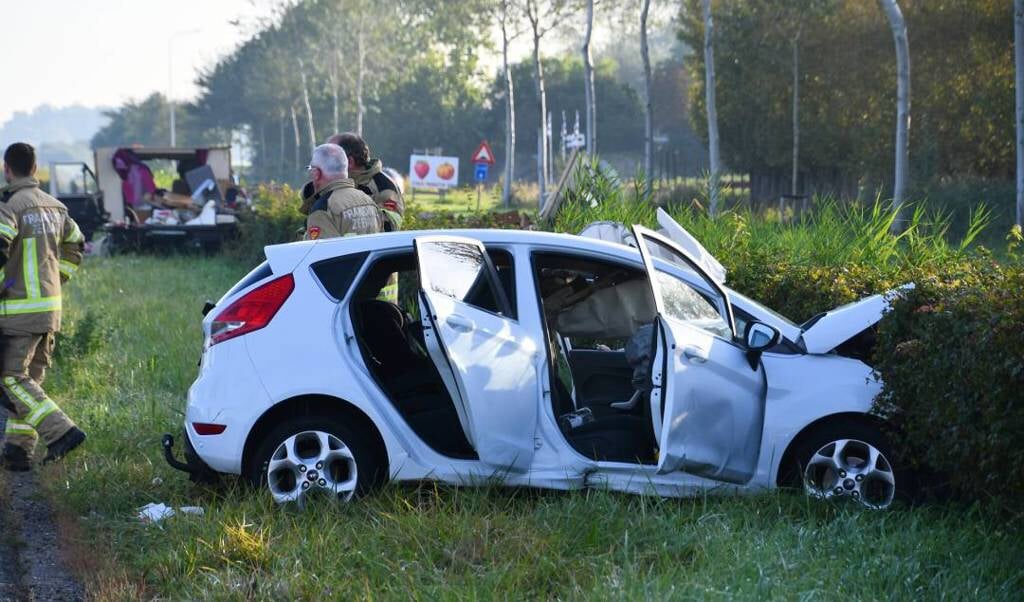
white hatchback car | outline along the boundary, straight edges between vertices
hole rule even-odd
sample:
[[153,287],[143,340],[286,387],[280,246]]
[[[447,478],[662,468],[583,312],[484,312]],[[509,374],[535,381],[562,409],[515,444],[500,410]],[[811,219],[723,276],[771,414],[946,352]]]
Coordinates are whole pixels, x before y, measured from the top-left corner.
[[[800,326],[726,287],[723,267],[666,214],[661,214],[662,233],[604,223],[577,235],[505,230],[404,232],[267,246],[266,259],[208,310],[203,322],[205,345],[198,377],[189,392],[185,422],[186,462],[174,460],[172,436],[163,438],[167,461],[201,479],[214,473],[238,474],[267,490],[277,502],[303,502],[309,494],[323,491],[346,501],[387,480],[435,480],[457,484],[494,483],[564,489],[596,487],[679,496],[710,490],[758,490],[792,483],[819,497],[847,497],[873,508],[885,508],[904,485],[879,420],[868,413],[881,386],[873,370],[857,357],[857,347],[888,306],[881,295],[821,315]],[[399,275],[400,304],[378,299],[381,290],[395,272]]]

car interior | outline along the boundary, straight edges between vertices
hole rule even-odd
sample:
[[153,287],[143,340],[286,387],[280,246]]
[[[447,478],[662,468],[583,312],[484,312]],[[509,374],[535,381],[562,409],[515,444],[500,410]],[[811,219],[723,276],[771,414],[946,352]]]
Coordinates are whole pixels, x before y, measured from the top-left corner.
[[595,460],[652,464],[656,462],[656,449],[650,413],[651,369],[657,340],[654,333],[655,306],[645,271],[582,256],[554,253],[535,253],[532,259],[546,330],[553,411],[563,435],[580,454]]
[[[458,459],[475,459],[477,455],[465,436],[454,403],[435,365],[427,352],[420,320],[417,293],[419,282],[415,254],[408,252],[378,258],[370,268],[354,292],[350,307],[357,340],[365,362],[374,377],[413,431],[436,452]],[[507,250],[493,249],[488,252],[512,305],[511,309],[514,318],[514,285],[512,256]],[[395,304],[377,297],[392,273],[398,273],[399,303]]]

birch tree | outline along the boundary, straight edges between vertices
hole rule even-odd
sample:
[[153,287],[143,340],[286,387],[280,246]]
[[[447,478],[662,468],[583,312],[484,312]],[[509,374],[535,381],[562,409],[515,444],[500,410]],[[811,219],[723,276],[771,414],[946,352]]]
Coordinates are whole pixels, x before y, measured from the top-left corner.
[[1024,0],[1015,0],[1014,10],[1015,14],[1014,19],[1015,78],[1016,124],[1016,223],[1020,227],[1024,222]]
[[720,156],[718,126],[715,99],[715,77],[713,47],[713,23],[711,9],[711,0],[703,0],[704,42],[705,80],[706,106],[708,128],[708,138],[710,174],[709,185],[709,212],[712,217],[716,216],[718,211],[720,166]]
[[581,50],[583,60],[584,76],[584,89],[586,124],[586,152],[591,155],[597,152],[597,138],[596,105],[594,78],[594,69],[591,48],[594,20],[594,0],[586,0],[586,18],[584,40]]
[[542,207],[546,199],[547,177],[549,170],[549,159],[546,141],[547,119],[547,104],[543,66],[541,61],[540,46],[544,37],[556,27],[565,7],[565,3],[560,0],[525,0],[524,9],[530,28],[532,43],[532,57],[534,69],[534,78],[539,114],[537,165],[539,192],[538,206]]
[[314,116],[310,100],[309,90],[304,62],[300,57],[298,61],[302,86],[302,94],[304,106],[307,117],[307,122],[311,147],[311,154],[317,143],[314,122]]
[[518,36],[520,32],[515,28],[517,16],[515,7],[510,0],[501,0],[497,13],[497,17],[502,38],[502,70],[505,89],[505,153],[504,180],[502,196],[502,203],[505,208],[510,207],[512,184],[515,172],[516,132],[515,121],[515,90],[509,56],[509,47],[514,38]]
[[652,75],[648,37],[648,21],[650,5],[650,0],[643,0],[640,17],[640,49],[643,66],[645,98],[644,109],[644,125],[645,129],[644,148],[644,173],[650,187],[653,177],[653,140]]
[[[903,203],[907,184],[907,166],[909,154],[908,140],[910,121],[910,57],[907,30],[901,9],[895,0],[880,0],[887,17],[893,37],[897,61],[897,119],[895,143],[895,172],[893,196],[893,206],[898,212]],[[893,232],[903,229],[902,219],[898,218],[893,222]]]

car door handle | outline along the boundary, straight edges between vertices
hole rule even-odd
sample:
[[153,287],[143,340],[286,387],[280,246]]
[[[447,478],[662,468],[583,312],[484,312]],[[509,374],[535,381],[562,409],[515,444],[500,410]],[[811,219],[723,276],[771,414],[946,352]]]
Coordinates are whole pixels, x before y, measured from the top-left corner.
[[446,318],[446,323],[452,328],[456,330],[467,332],[473,330],[474,324],[470,320],[461,316],[452,314]]
[[697,363],[705,363],[708,359],[707,351],[701,348],[694,346],[686,346],[683,350],[683,355],[692,362]]

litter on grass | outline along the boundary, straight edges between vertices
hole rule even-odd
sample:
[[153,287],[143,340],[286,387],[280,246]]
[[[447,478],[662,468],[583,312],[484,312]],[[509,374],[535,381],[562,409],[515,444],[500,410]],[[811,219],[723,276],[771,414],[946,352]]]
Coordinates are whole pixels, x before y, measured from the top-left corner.
[[184,506],[176,509],[165,504],[161,503],[149,503],[139,509],[138,517],[142,522],[153,523],[157,523],[176,514],[176,513],[202,516],[206,513],[203,508],[196,506]]

